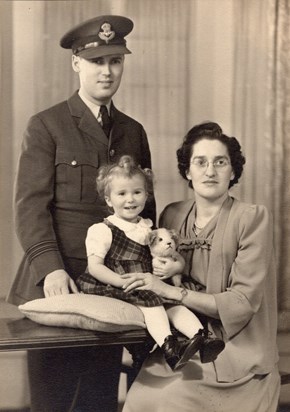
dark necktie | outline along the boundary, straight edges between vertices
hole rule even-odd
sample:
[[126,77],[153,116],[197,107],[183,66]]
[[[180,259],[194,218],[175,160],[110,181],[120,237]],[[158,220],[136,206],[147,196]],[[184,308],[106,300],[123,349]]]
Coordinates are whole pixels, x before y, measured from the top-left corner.
[[101,105],[100,110],[102,123],[102,127],[106,135],[109,137],[110,132],[111,128],[111,121],[108,112],[107,108],[105,105]]

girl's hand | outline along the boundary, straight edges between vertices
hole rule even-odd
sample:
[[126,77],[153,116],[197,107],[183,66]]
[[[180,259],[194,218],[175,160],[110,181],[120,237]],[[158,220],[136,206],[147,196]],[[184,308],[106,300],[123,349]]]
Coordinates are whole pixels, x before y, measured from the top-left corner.
[[170,278],[175,275],[178,274],[182,273],[184,266],[184,259],[180,256],[179,255],[178,260],[169,259],[171,258],[155,257],[153,260],[153,274],[157,276],[162,280],[164,280]]
[[154,258],[153,265],[153,273],[154,275],[159,277],[161,280],[165,280],[172,277],[176,272],[173,261],[164,259],[165,258],[160,258],[156,257],[158,258]]

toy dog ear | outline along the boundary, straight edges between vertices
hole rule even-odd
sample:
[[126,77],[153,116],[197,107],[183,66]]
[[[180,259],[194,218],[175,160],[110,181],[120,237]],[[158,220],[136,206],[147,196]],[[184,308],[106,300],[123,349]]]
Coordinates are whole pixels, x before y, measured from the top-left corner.
[[172,229],[169,231],[173,239],[178,246],[179,238],[179,237],[177,233],[174,229]]
[[149,245],[152,245],[153,244],[155,239],[156,239],[157,235],[155,231],[153,231],[149,233],[148,237]]

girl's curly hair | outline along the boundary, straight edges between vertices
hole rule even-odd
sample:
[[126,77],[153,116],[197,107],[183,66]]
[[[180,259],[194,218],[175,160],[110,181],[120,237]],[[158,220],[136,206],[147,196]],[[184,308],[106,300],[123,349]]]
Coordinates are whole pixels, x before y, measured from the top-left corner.
[[143,177],[146,191],[149,197],[153,196],[153,182],[154,176],[152,170],[148,168],[143,169],[137,165],[132,157],[128,155],[125,155],[120,158],[118,162],[102,166],[99,168],[96,180],[97,191],[100,197],[103,199],[110,194],[110,183],[114,177],[118,177],[120,176],[124,177],[131,178],[136,175],[139,175]]
[[[241,176],[243,171],[243,166],[245,163],[245,158],[242,153],[240,144],[235,137],[229,137],[223,133],[222,129],[217,123],[211,122],[206,122],[195,126],[187,133],[183,140],[183,143],[177,151],[178,168],[181,175],[185,180],[188,180],[186,175],[190,167],[190,161],[192,154],[194,144],[203,139],[213,140],[217,140],[224,144],[227,147],[234,174],[233,180],[230,179],[229,188],[236,184]],[[189,187],[192,187],[192,182],[189,180]]]

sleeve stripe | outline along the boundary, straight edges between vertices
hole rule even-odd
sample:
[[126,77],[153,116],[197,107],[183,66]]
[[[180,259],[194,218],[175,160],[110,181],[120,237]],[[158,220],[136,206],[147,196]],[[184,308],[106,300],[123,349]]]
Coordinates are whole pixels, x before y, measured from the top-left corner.
[[58,251],[59,249],[56,241],[52,240],[54,241],[43,241],[32,246],[24,253],[27,257],[30,264],[35,258],[44,253],[52,251]]

